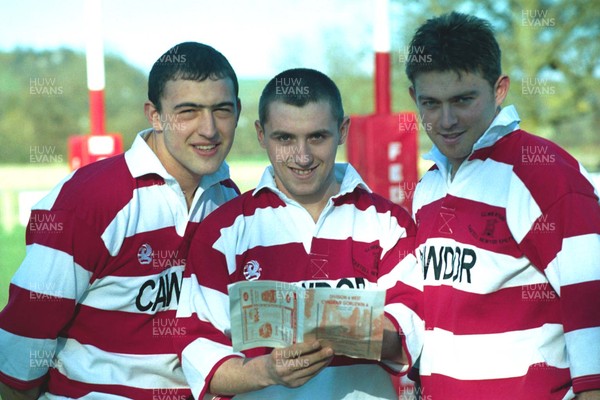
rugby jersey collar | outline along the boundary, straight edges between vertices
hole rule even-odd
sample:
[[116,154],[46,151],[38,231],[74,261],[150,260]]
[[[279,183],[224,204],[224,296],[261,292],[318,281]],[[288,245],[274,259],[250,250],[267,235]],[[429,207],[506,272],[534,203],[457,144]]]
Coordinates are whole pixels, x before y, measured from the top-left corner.
[[[350,163],[336,163],[334,166],[334,172],[337,180],[341,181],[340,192],[332,197],[335,198],[354,191],[357,187],[361,187],[370,192],[371,190],[362,179],[360,175]],[[273,168],[272,166],[268,166],[263,173],[258,185],[253,192],[253,196],[255,196],[263,189],[268,189],[275,193],[284,200],[287,196],[277,188],[275,181]]]
[[[125,154],[126,162],[131,173],[134,178],[138,178],[145,175],[152,174],[157,174],[162,177],[165,181],[175,181],[175,178],[169,174],[156,155],[148,145],[145,139],[151,134],[153,128],[149,128],[140,132],[137,134],[131,147]],[[229,166],[224,162],[215,173],[209,175],[203,176],[199,186],[202,188],[207,188],[213,185],[229,178]]]
[[[509,105],[501,110],[481,137],[474,144],[471,154],[475,151],[483,148],[491,146],[503,137],[519,128],[520,119],[515,107],[513,105]],[[423,159],[435,162],[438,168],[446,170],[448,166],[448,160],[435,145],[433,145],[431,151],[423,155]]]
[[492,122],[492,123],[484,133],[473,146],[473,150],[471,154],[475,151],[483,148],[491,146],[503,137],[519,128],[520,117],[512,104],[501,110]]

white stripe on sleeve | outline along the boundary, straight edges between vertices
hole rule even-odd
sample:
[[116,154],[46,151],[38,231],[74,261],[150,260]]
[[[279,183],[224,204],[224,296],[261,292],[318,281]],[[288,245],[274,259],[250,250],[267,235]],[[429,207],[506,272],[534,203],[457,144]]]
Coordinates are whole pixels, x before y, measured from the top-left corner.
[[182,364],[186,379],[190,384],[194,397],[198,398],[204,387],[207,383],[206,380],[211,371],[218,362],[224,358],[233,355],[244,356],[240,353],[234,353],[232,347],[228,346],[202,338],[198,338],[189,344],[182,352]]
[[[187,222],[187,212],[175,206],[166,209],[165,205],[170,199],[163,198],[169,193],[159,185],[153,185],[134,190],[131,200],[120,210],[102,234],[101,237],[111,256],[116,256],[120,250],[124,238],[133,236],[144,232],[148,232],[164,228],[173,227],[174,220],[180,222],[175,226],[179,233],[182,225],[184,229]],[[179,201],[173,192],[173,202]],[[182,213],[182,215],[172,215],[175,213]],[[164,199],[161,201],[156,199]]]
[[[63,375],[72,380],[92,384],[120,385],[145,389],[159,388],[186,388],[187,384],[177,357],[175,354],[132,355],[107,352],[91,345],[83,345],[73,339],[59,338],[58,343],[56,369]],[[171,371],[172,373],[166,375],[164,371]],[[125,364],[128,368],[122,368]]]
[[600,347],[599,343],[600,333],[600,327],[593,327],[591,328],[581,329],[566,333],[565,336],[569,354],[573,360],[571,364],[571,376],[576,377],[591,375],[596,375],[600,369]]
[[[563,239],[562,248],[553,261],[551,261],[545,271],[548,278],[555,289],[559,291],[561,286],[571,285],[591,281],[600,280],[600,268],[598,268],[598,257],[592,254],[600,254],[600,235],[596,234],[587,234]],[[575,261],[572,258],[574,254],[581,255]],[[572,268],[572,262],[577,263],[577,268]]]
[[[32,244],[27,247],[27,254],[21,266],[16,272],[12,279],[12,283],[24,289],[49,296],[60,298],[73,299],[79,299],[88,287],[91,273],[74,262],[72,256],[62,251],[38,244]],[[44,263],[39,261],[44,259]]]
[[2,372],[7,375],[23,381],[29,381],[37,379],[45,375],[50,367],[54,367],[54,358],[56,347],[56,340],[50,339],[38,339],[19,336],[4,330],[0,328],[0,340],[5,346],[0,351],[0,363],[3,367]]
[[425,331],[425,337],[420,370],[422,375],[439,374],[461,380],[499,379],[520,376],[524,376],[532,365],[545,363],[556,368],[568,368],[569,364],[565,350],[565,342],[561,325],[553,324],[548,324],[538,328],[493,334],[477,335],[454,335],[450,332],[437,328]]

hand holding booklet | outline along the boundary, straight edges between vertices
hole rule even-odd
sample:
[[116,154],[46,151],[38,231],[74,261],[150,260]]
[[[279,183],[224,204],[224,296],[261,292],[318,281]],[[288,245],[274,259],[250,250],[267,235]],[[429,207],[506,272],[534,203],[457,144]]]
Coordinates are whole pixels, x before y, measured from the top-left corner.
[[259,347],[270,347],[279,348],[314,339],[321,341],[322,345],[332,347],[336,354],[365,359],[380,360],[383,335],[385,290],[366,290],[331,288],[304,288],[295,284],[276,281],[240,281],[229,286],[232,340],[234,352]]

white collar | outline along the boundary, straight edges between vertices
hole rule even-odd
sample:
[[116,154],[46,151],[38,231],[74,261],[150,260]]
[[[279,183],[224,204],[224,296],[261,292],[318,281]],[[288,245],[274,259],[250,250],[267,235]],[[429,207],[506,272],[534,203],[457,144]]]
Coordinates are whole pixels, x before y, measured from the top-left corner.
[[[491,146],[503,137],[516,130],[519,129],[519,125],[520,119],[515,107],[512,104],[500,110],[488,128],[478,140],[474,144],[470,156],[474,151]],[[448,170],[448,160],[434,144],[431,150],[427,153],[423,155],[423,159],[432,161],[436,163],[440,169]]]
[[[152,150],[146,140],[154,129],[150,128],[140,132],[137,134],[131,147],[125,154],[125,159],[128,167],[133,177],[138,178],[145,175],[152,174],[157,174],[162,177],[165,181],[176,181],[174,177],[170,174],[167,171],[156,155]],[[205,189],[230,177],[229,170],[229,166],[224,161],[217,171],[212,174],[203,176],[199,186]]]
[[[360,175],[350,163],[336,163],[334,166],[334,172],[337,182],[341,181],[340,190],[333,198],[338,197],[353,191],[358,187],[361,187],[370,192],[371,190],[362,179]],[[253,196],[257,196],[258,192],[265,188],[272,191],[285,201],[290,199],[282,192],[277,187],[275,180],[273,167],[270,165],[264,171],[258,185],[253,192]]]

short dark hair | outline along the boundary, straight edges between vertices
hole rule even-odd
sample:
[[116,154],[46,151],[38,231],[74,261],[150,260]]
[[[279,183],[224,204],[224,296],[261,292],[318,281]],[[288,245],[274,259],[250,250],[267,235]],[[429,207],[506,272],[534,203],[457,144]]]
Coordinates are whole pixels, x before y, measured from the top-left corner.
[[232,81],[236,98],[238,97],[239,86],[236,74],[228,61],[221,53],[210,46],[195,42],[185,42],[176,45],[163,54],[154,64],[150,72],[148,82],[148,99],[152,102],[159,112],[161,111],[160,100],[163,94],[167,81],[182,79],[186,80],[203,81],[208,78],[216,80],[221,79],[230,78]]
[[495,38],[492,26],[488,21],[474,16],[460,13],[453,12],[427,20],[416,32],[411,41],[405,70],[408,78],[412,84],[419,73],[438,71],[450,71],[472,73],[480,73],[493,87],[501,74],[501,50]]
[[259,120],[262,127],[267,122],[268,116],[268,107],[272,102],[280,101],[286,104],[302,107],[311,102],[325,101],[329,102],[333,116],[337,121],[339,126],[342,122],[344,117],[344,113],[341,96],[338,88],[334,82],[326,75],[314,69],[302,68],[294,68],[281,72],[269,81],[263,90],[259,102]]

